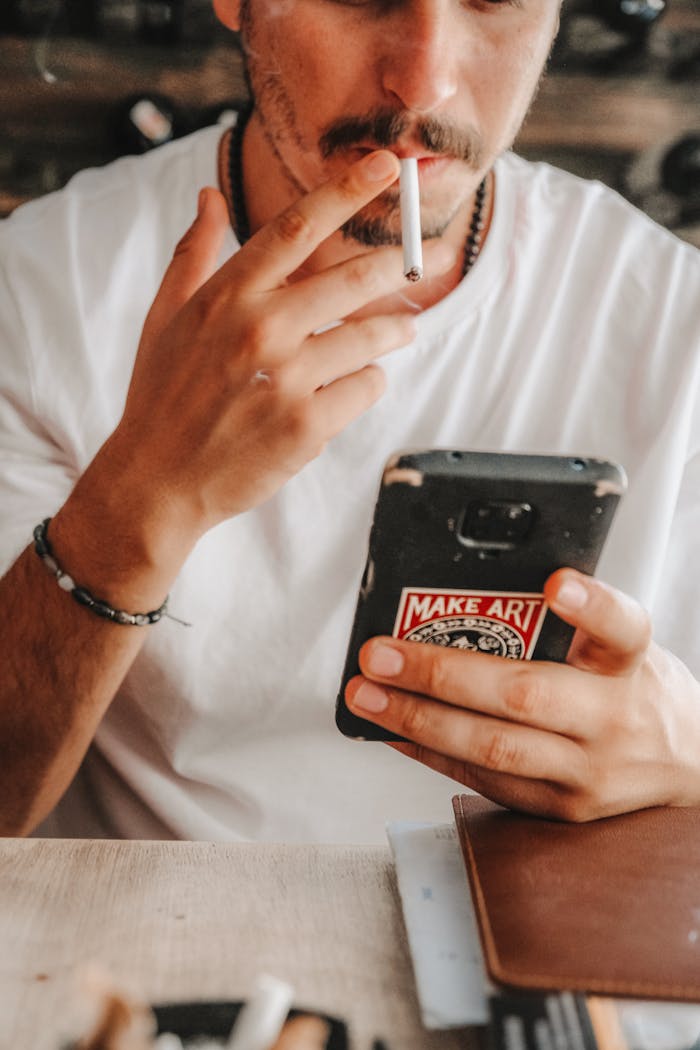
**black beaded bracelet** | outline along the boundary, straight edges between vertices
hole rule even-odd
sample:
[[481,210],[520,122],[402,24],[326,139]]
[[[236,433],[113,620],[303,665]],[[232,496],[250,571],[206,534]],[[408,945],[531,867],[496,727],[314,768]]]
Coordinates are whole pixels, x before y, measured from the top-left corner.
[[56,560],[47,537],[47,529],[51,518],[46,518],[33,530],[34,548],[48,570],[56,579],[60,588],[71,595],[75,601],[100,617],[118,624],[130,626],[145,626],[156,623],[164,616],[169,616],[167,610],[169,595],[159,608],[147,613],[131,613],[113,608],[107,602],[97,599],[83,587],[77,586],[70,575],[63,571]]

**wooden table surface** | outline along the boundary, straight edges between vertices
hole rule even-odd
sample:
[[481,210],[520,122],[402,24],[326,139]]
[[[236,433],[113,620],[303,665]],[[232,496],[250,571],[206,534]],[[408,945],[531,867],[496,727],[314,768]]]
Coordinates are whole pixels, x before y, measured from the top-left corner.
[[389,1050],[457,1050],[477,1045],[468,1031],[427,1033],[420,1023],[413,976],[390,852],[383,847],[71,840],[0,840],[0,1049],[5,1050],[57,1050],[76,1030],[80,1013],[79,979],[89,964],[97,964],[119,983],[138,990],[151,1002],[244,998],[263,972],[288,980],[296,990],[295,1004],[342,1017],[350,1024],[352,1050],[368,1050],[377,1035],[385,1039]]

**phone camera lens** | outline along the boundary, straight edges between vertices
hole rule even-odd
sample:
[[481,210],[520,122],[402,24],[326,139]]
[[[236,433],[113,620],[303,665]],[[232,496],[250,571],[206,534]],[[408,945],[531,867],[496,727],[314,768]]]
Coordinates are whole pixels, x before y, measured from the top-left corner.
[[571,460],[571,464],[572,468],[577,471],[582,471],[586,469],[587,464],[585,460],[579,458]]
[[510,548],[527,537],[533,523],[534,513],[532,506],[524,502],[497,500],[471,503],[466,507],[457,538],[468,545],[496,548]]
[[449,451],[446,458],[451,462],[455,462],[460,461],[463,457],[463,453],[459,451]]

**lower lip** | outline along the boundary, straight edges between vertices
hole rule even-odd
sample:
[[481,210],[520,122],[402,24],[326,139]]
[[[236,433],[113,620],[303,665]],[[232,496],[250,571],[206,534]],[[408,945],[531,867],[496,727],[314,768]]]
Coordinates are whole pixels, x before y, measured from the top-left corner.
[[[420,179],[435,177],[443,173],[453,162],[453,158],[446,156],[426,156],[418,158],[418,170]],[[362,147],[356,147],[351,151],[356,154],[358,159],[375,151],[370,149]]]
[[430,178],[441,174],[452,164],[452,158],[444,157],[426,157],[418,159],[418,166],[419,178]]

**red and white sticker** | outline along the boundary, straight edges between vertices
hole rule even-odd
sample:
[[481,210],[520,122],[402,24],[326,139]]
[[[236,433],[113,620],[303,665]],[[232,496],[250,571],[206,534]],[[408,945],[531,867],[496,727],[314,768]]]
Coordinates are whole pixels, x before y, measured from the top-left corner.
[[403,588],[393,632],[394,637],[493,654],[513,659],[529,659],[535,647],[547,609],[543,593],[473,591],[424,588]]

